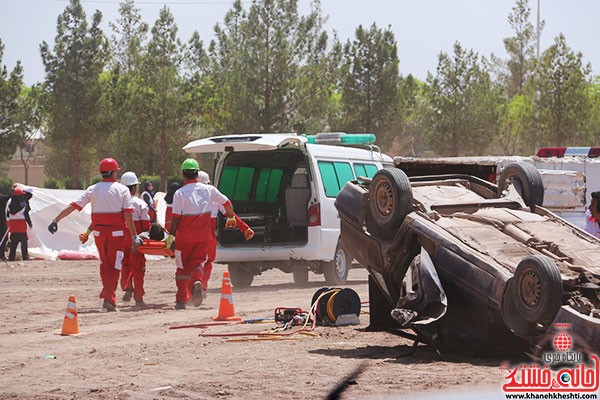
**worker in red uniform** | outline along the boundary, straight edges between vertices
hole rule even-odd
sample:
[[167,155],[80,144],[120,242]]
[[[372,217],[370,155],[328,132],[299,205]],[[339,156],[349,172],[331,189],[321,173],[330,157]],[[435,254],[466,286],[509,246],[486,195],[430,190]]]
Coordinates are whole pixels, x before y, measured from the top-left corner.
[[211,222],[211,213],[214,203],[223,205],[227,218],[227,226],[235,227],[236,223],[231,203],[226,196],[213,186],[202,184],[198,181],[199,164],[195,159],[189,158],[182,163],[182,174],[185,179],[184,186],[177,190],[173,197],[173,212],[171,222],[171,228],[168,242],[175,240],[176,281],[177,291],[175,309],[185,309],[187,301],[191,298],[195,307],[200,306],[205,296],[206,287],[202,284],[208,280],[203,278],[205,265],[208,259],[213,233],[213,228]]
[[28,226],[32,229],[32,222],[29,214],[30,206],[28,201],[31,197],[31,193],[27,193],[18,187],[13,190],[13,194],[8,207],[8,215],[9,217],[8,226],[10,233],[10,242],[9,261],[16,261],[16,250],[20,242],[21,245],[21,255],[23,260],[29,260],[28,249],[28,234],[27,236]]
[[[121,289],[125,291],[122,301],[129,302],[133,296],[136,306],[141,307],[145,306],[143,299],[145,293],[144,288],[144,283],[146,268],[146,262],[145,255],[137,252],[132,252],[132,241],[126,237],[126,242],[124,250],[124,256],[123,267],[121,271]],[[149,230],[151,225],[149,213],[149,208],[146,202],[135,195],[137,191],[137,187],[140,182],[134,172],[128,171],[121,176],[121,184],[127,186],[132,197],[133,215],[132,215],[136,233],[138,235]]]
[[116,294],[124,253],[126,229],[136,246],[142,242],[136,236],[135,228],[132,215],[133,211],[130,192],[127,187],[116,181],[117,173],[120,169],[117,162],[111,158],[105,158],[100,162],[99,169],[103,180],[87,188],[85,192],[75,201],[69,205],[57,215],[48,227],[49,232],[53,234],[58,231],[58,222],[76,210],[81,211],[87,203],[91,203],[92,212],[91,216],[92,224],[92,233],[100,256],[100,275],[103,287],[99,297],[103,299],[103,307],[108,311],[117,311],[116,304]]
[[169,233],[170,229],[170,225],[172,216],[172,206],[174,193],[182,186],[178,182],[173,182],[170,186],[168,191],[164,198],[166,204],[165,219],[165,228]]
[[[204,272],[202,279],[203,287],[207,289],[212,269],[212,262],[216,259],[217,239],[216,233],[218,212],[225,214],[225,210],[221,204],[213,203],[211,214],[211,230],[212,236],[207,261],[204,267]],[[237,227],[244,236],[246,240],[250,240],[254,235],[254,231],[241,219],[234,212],[234,217],[236,221]],[[199,171],[198,180],[199,178],[200,183],[210,185],[210,176],[204,171]]]

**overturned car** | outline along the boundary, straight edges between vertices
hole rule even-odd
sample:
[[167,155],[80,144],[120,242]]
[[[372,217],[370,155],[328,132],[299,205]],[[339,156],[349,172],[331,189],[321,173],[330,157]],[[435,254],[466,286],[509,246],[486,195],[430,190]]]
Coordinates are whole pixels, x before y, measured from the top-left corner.
[[335,204],[340,214],[342,244],[369,272],[370,328],[384,330],[413,329],[417,338],[444,350],[470,354],[487,355],[515,353],[534,354],[551,345],[551,328],[558,325],[566,328],[573,339],[573,347],[588,353],[600,353],[600,241],[542,207],[544,191],[541,175],[530,163],[512,163],[505,167],[496,185],[473,176],[462,174],[408,177],[402,170],[395,168],[381,170],[372,178],[348,182],[338,195]]

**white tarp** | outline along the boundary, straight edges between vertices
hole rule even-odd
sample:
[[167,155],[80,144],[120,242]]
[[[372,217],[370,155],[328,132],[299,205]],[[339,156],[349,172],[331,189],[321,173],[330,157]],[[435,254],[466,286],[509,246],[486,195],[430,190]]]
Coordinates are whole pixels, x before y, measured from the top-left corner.
[[[42,258],[52,260],[56,259],[58,254],[62,250],[67,250],[98,255],[92,236],[85,245],[80,243],[78,236],[88,228],[91,220],[91,209],[89,204],[80,212],[75,211],[58,223],[58,232],[51,234],[48,230],[48,226],[55,217],[67,206],[81,195],[85,191],[81,190],[47,189],[17,184],[22,189],[32,189],[33,196],[30,201],[31,210],[30,215],[33,227],[28,230],[28,245],[31,258]],[[164,225],[164,193],[157,193],[158,205],[158,220]],[[18,253],[21,247],[17,247]]]

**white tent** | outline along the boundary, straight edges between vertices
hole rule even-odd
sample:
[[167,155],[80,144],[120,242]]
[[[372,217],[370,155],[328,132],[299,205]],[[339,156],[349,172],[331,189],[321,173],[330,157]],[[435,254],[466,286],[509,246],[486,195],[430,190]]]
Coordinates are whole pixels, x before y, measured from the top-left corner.
[[[89,204],[80,212],[75,211],[58,223],[58,232],[50,234],[48,227],[54,217],[68,205],[79,197],[85,191],[81,190],[47,189],[17,184],[22,189],[32,189],[33,196],[30,201],[31,210],[30,215],[33,227],[28,230],[28,244],[30,256],[52,260],[56,259],[60,251],[67,250],[85,255],[98,255],[93,238],[89,239],[87,243],[82,245],[79,240],[78,235],[86,230],[91,220],[91,209]],[[158,204],[157,210],[159,223],[164,224],[164,193],[157,193],[156,197]],[[20,246],[16,249],[20,251]]]

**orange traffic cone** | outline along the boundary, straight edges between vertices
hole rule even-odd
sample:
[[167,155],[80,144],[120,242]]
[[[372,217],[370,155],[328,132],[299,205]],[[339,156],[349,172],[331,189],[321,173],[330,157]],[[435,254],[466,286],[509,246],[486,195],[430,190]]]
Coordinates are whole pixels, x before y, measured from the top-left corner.
[[227,270],[223,272],[222,289],[220,304],[219,313],[217,317],[213,317],[213,320],[218,321],[240,321],[242,318],[235,315],[229,272]]
[[79,329],[76,303],[75,296],[71,295],[68,301],[65,315],[62,328],[61,335],[75,335],[80,333]]

